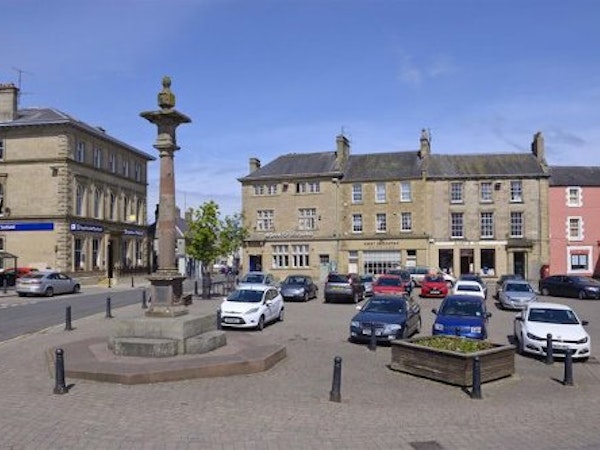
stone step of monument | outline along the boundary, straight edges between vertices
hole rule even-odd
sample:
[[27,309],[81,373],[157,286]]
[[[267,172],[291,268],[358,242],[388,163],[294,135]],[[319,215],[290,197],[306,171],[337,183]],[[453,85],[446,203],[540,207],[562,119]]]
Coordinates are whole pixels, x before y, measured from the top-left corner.
[[201,354],[206,353],[226,345],[226,335],[224,331],[218,330],[214,330],[212,331],[208,331],[193,337],[186,339],[185,346],[185,354]]
[[153,357],[169,357],[178,355],[178,341],[173,339],[159,338],[122,337],[112,338],[111,344],[114,354],[122,356]]

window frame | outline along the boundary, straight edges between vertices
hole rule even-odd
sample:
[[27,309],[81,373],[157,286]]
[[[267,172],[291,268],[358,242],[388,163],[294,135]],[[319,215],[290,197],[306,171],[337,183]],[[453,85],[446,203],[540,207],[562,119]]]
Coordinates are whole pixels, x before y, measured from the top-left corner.
[[353,215],[352,213],[352,233],[363,233],[364,229],[363,220],[362,214],[358,213],[354,213]]
[[494,239],[494,219],[493,212],[487,211],[480,213],[480,239]]
[[523,198],[523,185],[522,180],[510,180],[510,203],[523,203],[524,199]]
[[385,203],[387,200],[386,187],[386,183],[376,183],[375,186],[375,203]]
[[493,183],[490,181],[484,181],[480,182],[480,202],[483,203],[492,203],[493,201]]
[[412,212],[401,212],[400,215],[400,231],[404,233],[411,232],[412,232]]
[[376,213],[375,220],[375,227],[376,233],[387,233],[387,214],[385,213]]
[[450,204],[464,204],[464,182],[450,182]]
[[[566,235],[568,241],[580,241],[584,240],[584,224],[583,217],[579,216],[568,216],[566,219]],[[576,228],[577,235],[572,234],[575,229]],[[575,228],[573,226],[576,222],[576,226]]]
[[[512,238],[523,238],[525,234],[525,228],[524,213],[521,211],[510,211],[509,236]],[[520,229],[520,233],[515,232]]]
[[[570,186],[565,189],[566,193],[566,205],[569,207],[579,207],[583,206],[582,193],[582,188],[577,186]],[[574,197],[570,194],[575,193]]]
[[304,231],[313,230],[317,230],[317,212],[316,208],[298,208],[298,229]]
[[400,184],[400,202],[412,202],[412,186],[410,181],[401,181]]
[[[451,239],[464,239],[464,213],[460,212],[452,212],[450,215],[450,235]],[[458,234],[459,230],[461,232]]]
[[363,203],[363,187],[361,183],[354,183],[352,186],[352,203],[355,204],[359,204]]
[[85,163],[86,145],[85,141],[78,140],[76,146],[75,157],[75,161],[81,163]]
[[261,210],[257,210],[257,214],[256,231],[274,231],[274,209],[263,209]]

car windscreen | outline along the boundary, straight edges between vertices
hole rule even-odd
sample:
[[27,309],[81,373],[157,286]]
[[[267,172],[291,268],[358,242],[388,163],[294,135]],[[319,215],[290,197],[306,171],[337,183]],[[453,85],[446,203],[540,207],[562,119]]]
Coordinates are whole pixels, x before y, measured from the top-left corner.
[[45,274],[37,272],[33,272],[26,274],[19,278],[24,279],[39,279],[43,278]]
[[456,289],[458,291],[480,292],[481,292],[481,288],[479,286],[475,285],[457,284]]
[[443,303],[440,312],[441,315],[450,316],[476,316],[480,317],[483,313],[483,309],[481,303],[477,302],[470,301],[458,299],[449,299]]
[[246,283],[262,283],[264,277],[260,275],[245,275],[241,280],[241,282]]
[[403,300],[398,299],[378,298],[374,298],[361,310],[365,312],[388,313],[403,313],[405,310],[405,304]]
[[328,282],[341,283],[348,283],[349,279],[348,275],[336,274],[330,274],[328,277]]
[[227,301],[234,302],[238,302],[259,303],[262,299],[263,291],[257,290],[244,289],[234,290],[227,298]]
[[528,320],[531,322],[540,322],[558,324],[578,324],[579,322],[573,311],[569,310],[550,309],[542,308],[533,308],[529,310]]
[[377,280],[376,283],[377,286],[401,286],[402,282],[400,278],[396,278],[382,277]]
[[306,283],[306,279],[302,277],[289,277],[284,280],[283,284],[288,285],[303,285]]
[[533,291],[531,287],[527,284],[521,283],[508,283],[504,286],[506,291],[515,292],[531,292]]
[[373,276],[361,276],[360,279],[361,282],[373,282]]
[[576,276],[578,277],[573,277],[573,279],[576,283],[583,284],[600,286],[600,281],[597,280],[593,278],[588,277],[584,277]]
[[445,281],[443,277],[441,276],[426,276],[424,280],[426,282],[432,282],[445,283]]

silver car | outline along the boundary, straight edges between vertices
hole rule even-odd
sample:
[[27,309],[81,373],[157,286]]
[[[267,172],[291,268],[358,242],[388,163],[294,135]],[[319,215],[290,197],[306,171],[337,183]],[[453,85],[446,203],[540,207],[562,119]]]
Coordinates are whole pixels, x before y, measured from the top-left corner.
[[32,272],[17,279],[15,289],[19,296],[32,295],[42,295],[50,297],[55,294],[72,293],[78,293],[80,290],[80,285],[78,281],[63,273],[54,271],[45,271],[41,272]]
[[537,301],[537,297],[535,291],[527,281],[515,279],[510,279],[512,280],[505,281],[499,294],[500,305],[504,308],[509,309],[524,309],[529,303]]

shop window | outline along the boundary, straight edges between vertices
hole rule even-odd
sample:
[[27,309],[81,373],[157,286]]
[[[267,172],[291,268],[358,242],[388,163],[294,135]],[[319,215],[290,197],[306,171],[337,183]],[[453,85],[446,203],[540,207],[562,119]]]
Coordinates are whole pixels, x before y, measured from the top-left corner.
[[481,249],[480,253],[481,267],[481,274],[487,276],[495,276],[496,271],[495,270],[495,249]]
[[272,268],[274,269],[283,268],[287,268],[289,265],[289,260],[288,245],[272,245]]
[[305,244],[300,245],[292,245],[292,267],[299,268],[306,268],[310,267],[309,262],[309,246]]

